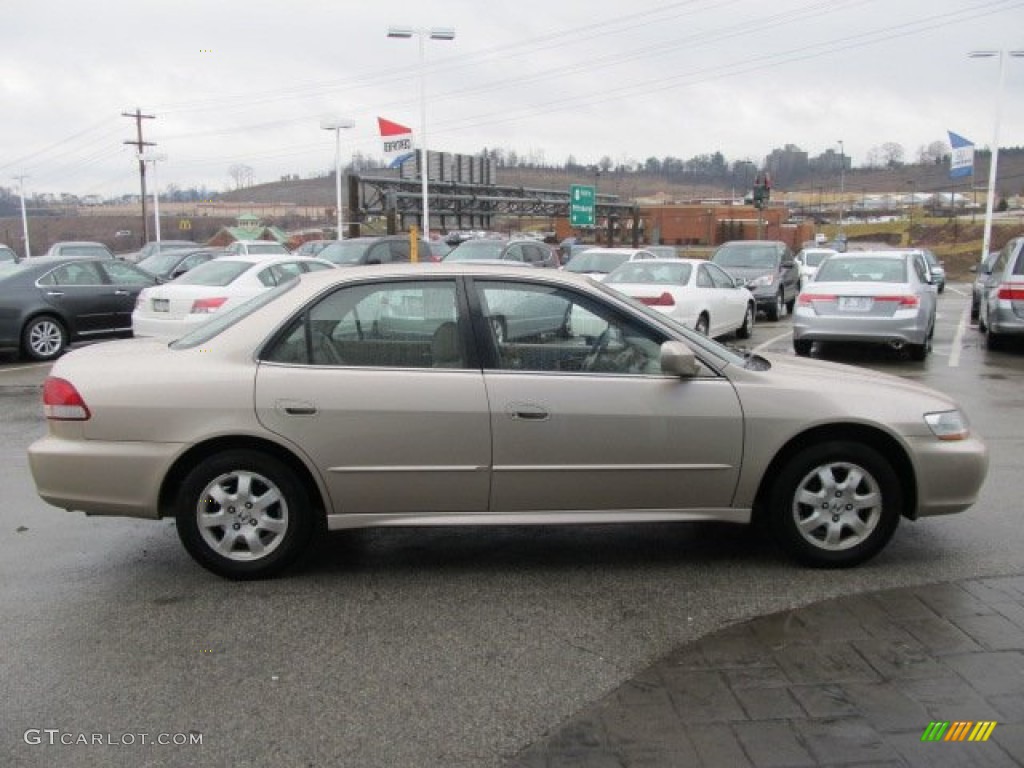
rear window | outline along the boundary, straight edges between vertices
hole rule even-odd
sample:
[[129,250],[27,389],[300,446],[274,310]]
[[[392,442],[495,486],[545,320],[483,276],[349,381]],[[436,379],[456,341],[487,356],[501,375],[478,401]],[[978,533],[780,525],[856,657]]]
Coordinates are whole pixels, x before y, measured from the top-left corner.
[[265,253],[282,254],[288,253],[287,249],[276,243],[267,242],[265,243],[249,243],[246,247],[247,252],[251,254],[261,254]]
[[856,258],[852,259],[835,256],[825,262],[819,269],[815,278],[815,282],[872,282],[907,283],[906,260],[890,258],[873,259],[869,258]]
[[343,241],[332,243],[324,248],[317,254],[318,258],[324,259],[336,264],[357,264],[362,262],[370,243],[355,241]]
[[584,252],[573,257],[571,261],[565,266],[565,271],[580,273],[609,273],[622,264],[629,260],[629,254],[590,252]]
[[500,259],[504,243],[500,241],[470,240],[461,244],[451,251],[444,257],[444,261],[449,261],[453,262],[486,259]]
[[253,266],[252,262],[224,259],[216,259],[197,266],[174,281],[175,283],[182,284],[212,286],[225,286],[229,284]]

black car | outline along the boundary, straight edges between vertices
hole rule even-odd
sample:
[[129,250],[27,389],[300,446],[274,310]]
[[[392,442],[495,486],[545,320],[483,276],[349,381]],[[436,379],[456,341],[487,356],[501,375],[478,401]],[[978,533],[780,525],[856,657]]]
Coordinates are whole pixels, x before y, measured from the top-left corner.
[[216,248],[190,249],[170,250],[152,255],[136,264],[139,268],[163,280],[171,280],[185,273],[196,266],[229,253],[225,250]]
[[710,260],[736,278],[741,278],[754,296],[758,310],[763,310],[769,320],[777,320],[787,311],[792,313],[799,290],[799,267],[790,248],[782,241],[753,240],[749,241],[730,241],[719,247]]
[[17,349],[33,360],[51,360],[59,356],[72,341],[131,335],[131,317],[137,297],[142,289],[157,283],[156,277],[120,260],[97,258],[38,257],[0,266],[0,348]]
[[444,257],[444,262],[469,261],[486,261],[497,260],[523,263],[538,267],[557,267],[558,263],[555,253],[550,247],[539,241],[530,239],[504,240],[485,238],[465,240],[457,246]]
[[[373,264],[407,263],[411,261],[410,237],[406,235],[352,238],[332,242],[318,253],[317,257],[331,262],[342,267]],[[425,240],[419,239],[417,251],[417,260],[421,262],[435,261],[429,243]]]

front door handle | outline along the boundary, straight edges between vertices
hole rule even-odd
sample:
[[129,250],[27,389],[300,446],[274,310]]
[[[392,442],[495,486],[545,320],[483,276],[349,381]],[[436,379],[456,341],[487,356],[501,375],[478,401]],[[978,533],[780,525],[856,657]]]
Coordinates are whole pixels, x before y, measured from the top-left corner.
[[288,415],[293,416],[307,416],[316,414],[317,408],[313,402],[301,400],[279,400],[275,402],[275,409]]
[[52,297],[59,297],[64,295],[64,292],[60,291],[46,291],[46,295]]
[[536,421],[544,421],[550,419],[550,414],[548,410],[540,405],[529,403],[511,403],[506,408],[506,415],[513,420]]

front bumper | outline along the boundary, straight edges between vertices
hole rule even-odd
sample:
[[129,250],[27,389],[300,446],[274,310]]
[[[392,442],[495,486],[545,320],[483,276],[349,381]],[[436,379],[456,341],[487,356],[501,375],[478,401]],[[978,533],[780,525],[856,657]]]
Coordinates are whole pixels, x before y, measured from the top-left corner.
[[988,469],[988,450],[981,438],[973,436],[961,441],[942,441],[930,436],[911,439],[911,452],[916,465],[918,500],[916,511],[910,513],[912,518],[933,516],[960,512],[972,506],[976,501]]

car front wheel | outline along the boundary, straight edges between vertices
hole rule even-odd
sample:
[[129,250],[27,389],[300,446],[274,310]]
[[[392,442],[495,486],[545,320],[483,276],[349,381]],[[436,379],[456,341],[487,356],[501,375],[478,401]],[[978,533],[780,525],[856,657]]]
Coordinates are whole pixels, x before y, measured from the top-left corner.
[[275,575],[296,560],[308,546],[315,528],[313,512],[306,489],[293,471],[278,459],[261,452],[250,450],[231,450],[203,461],[190,472],[182,483],[176,505],[177,530],[184,547],[199,564],[218,575],[238,580],[263,578]]
[[751,337],[755,319],[755,312],[753,304],[748,304],[746,308],[742,325],[737,329],[736,334],[737,338],[742,339],[747,339]]
[[898,525],[903,503],[902,487],[893,467],[878,451],[859,442],[831,441],[810,446],[799,452],[786,463],[773,486],[770,496],[769,522],[778,541],[789,554],[804,564],[817,567],[849,567],[862,563],[877,554],[890,540]]
[[49,361],[58,357],[66,348],[68,341],[68,334],[61,322],[50,316],[40,316],[29,321],[23,330],[22,337],[22,346],[25,353],[29,358],[39,361]]

